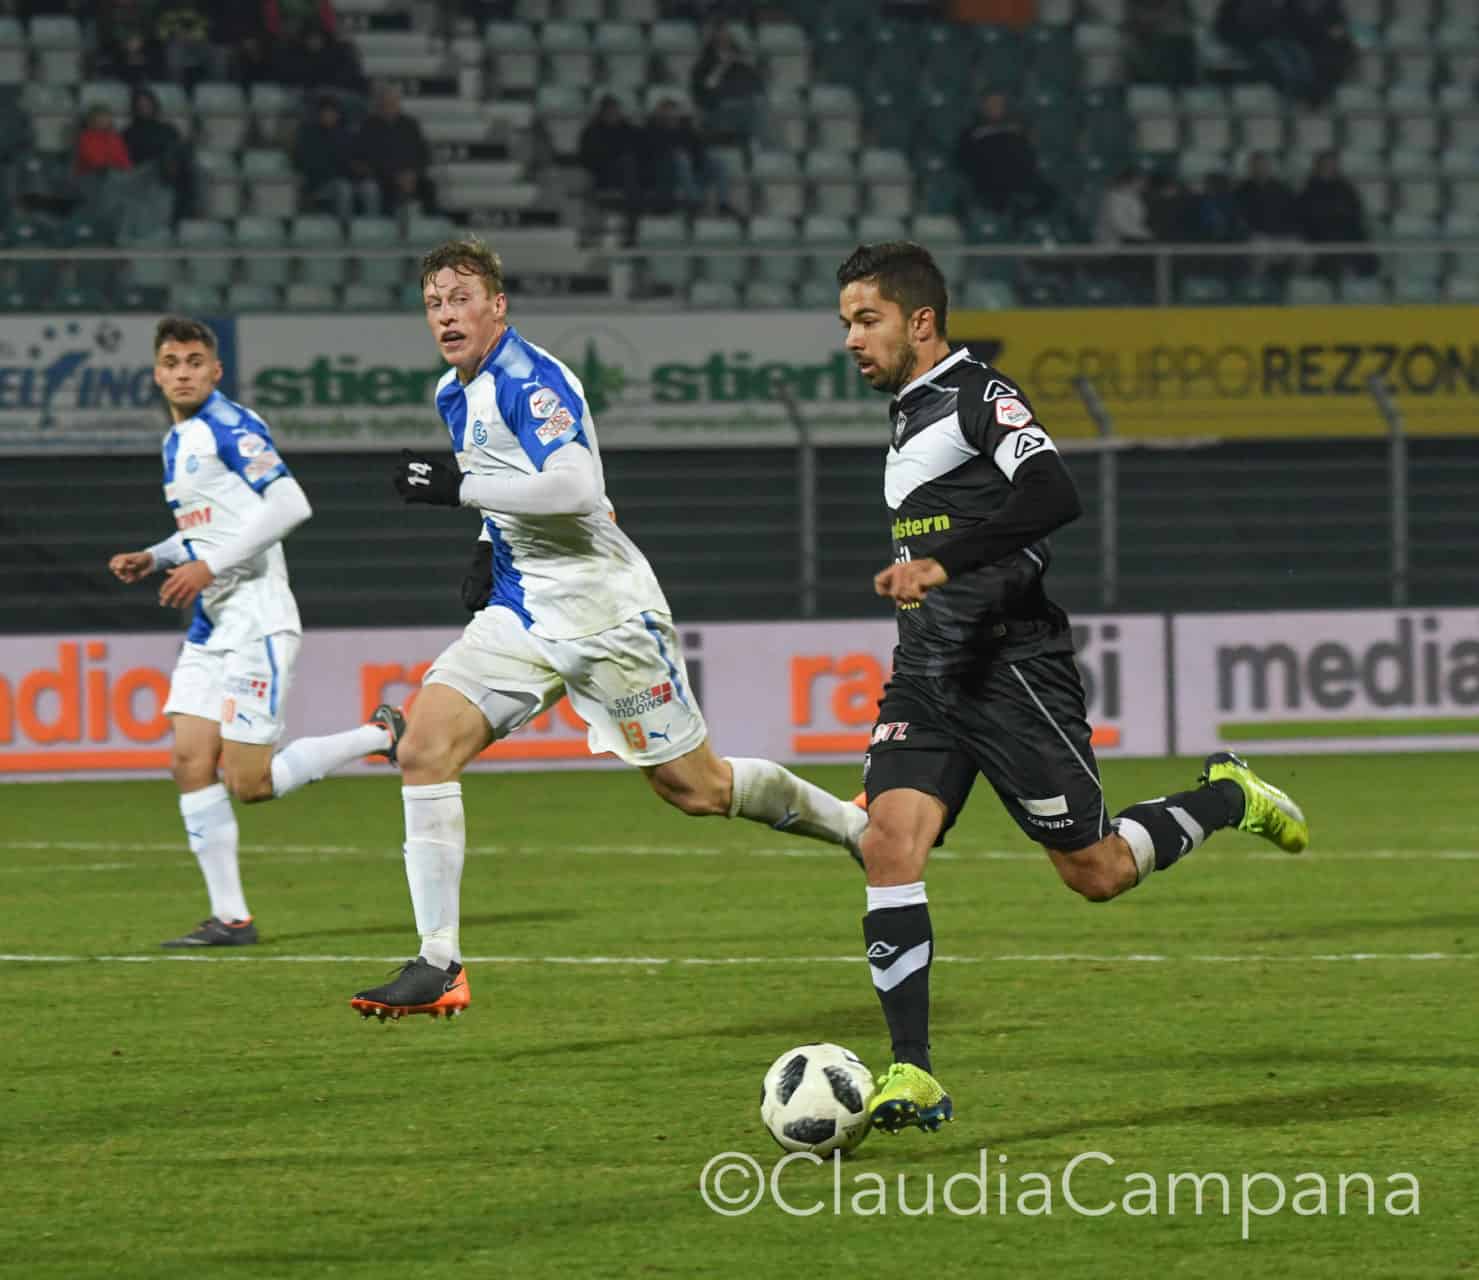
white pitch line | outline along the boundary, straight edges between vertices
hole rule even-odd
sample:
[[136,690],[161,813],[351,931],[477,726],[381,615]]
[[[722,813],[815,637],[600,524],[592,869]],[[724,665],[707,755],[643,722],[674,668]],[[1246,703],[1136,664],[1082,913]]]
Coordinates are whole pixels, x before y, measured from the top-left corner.
[[[1368,952],[1300,954],[1251,952],[1238,954],[1129,953],[1116,955],[1084,953],[1002,954],[987,956],[935,956],[937,962],[949,964],[1017,964],[1048,963],[1134,964],[1187,962],[1225,964],[1278,962],[1283,963],[1457,962],[1479,960],[1479,953],[1384,953]],[[463,964],[655,968],[666,966],[705,968],[865,963],[865,957],[848,955],[771,957],[543,956],[488,955],[464,957]],[[404,962],[404,955],[202,955],[101,955],[0,953],[0,963],[120,963],[124,964],[179,963],[399,964]]]

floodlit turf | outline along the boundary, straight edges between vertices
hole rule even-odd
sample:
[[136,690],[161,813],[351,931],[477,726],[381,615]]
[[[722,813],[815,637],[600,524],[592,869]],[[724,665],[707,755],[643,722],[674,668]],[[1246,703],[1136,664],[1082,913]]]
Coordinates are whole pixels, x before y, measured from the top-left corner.
[[[1314,844],[1301,859],[1229,834],[1118,902],[1094,907],[1069,895],[982,789],[928,878],[940,962],[934,967],[936,1065],[958,1115],[940,1134],[874,1135],[836,1171],[792,1164],[778,1180],[795,1218],[771,1201],[729,1220],[704,1207],[699,1173],[715,1154],[738,1150],[770,1167],[778,1154],[758,1122],[758,1081],[781,1050],[815,1038],[846,1043],[878,1072],[887,1064],[882,1021],[860,953],[861,877],[845,854],[738,823],[689,820],[663,808],[633,773],[473,776],[465,787],[472,846],[463,886],[463,946],[471,961],[472,1010],[456,1022],[361,1023],[346,1001],[415,950],[401,862],[399,793],[392,776],[327,782],[280,803],[240,810],[247,888],[265,944],[210,960],[170,959],[156,945],[207,914],[168,783],[0,787],[0,951],[10,956],[149,957],[151,963],[0,961],[6,1028],[0,1058],[0,1274],[34,1277],[596,1277],[781,1275],[1075,1277],[1446,1277],[1479,1270],[1474,1142],[1479,1111],[1478,804],[1465,755],[1290,758],[1260,763],[1310,811]],[[1105,767],[1112,808],[1190,784],[1195,763],[1115,762]],[[1320,1205],[1308,1171],[1326,1179],[1325,1216],[1243,1217],[1276,1199],[1275,1177],[1308,1213]],[[1131,1200],[1100,1217],[1076,1215],[1061,1189],[1065,1165],[1088,1152],[1070,1187],[1086,1209]],[[1223,1217],[1220,1184],[1179,1182],[1171,1213],[1168,1180],[1177,1172],[1226,1175],[1231,1213]],[[813,770],[812,777],[846,794],[856,770]]]

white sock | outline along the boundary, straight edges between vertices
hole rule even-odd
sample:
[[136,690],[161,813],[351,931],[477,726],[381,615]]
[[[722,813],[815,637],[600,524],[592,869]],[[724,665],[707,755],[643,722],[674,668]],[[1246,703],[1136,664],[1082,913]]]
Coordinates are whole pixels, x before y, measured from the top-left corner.
[[756,758],[726,758],[733,771],[732,797],[728,817],[738,816],[765,823],[773,828],[845,846],[854,851],[867,823],[866,811],[800,778],[775,762]]
[[206,788],[180,795],[179,804],[190,847],[197,860],[206,883],[212,915],[226,923],[250,918],[241,883],[238,864],[238,827],[226,788],[219,782]]
[[422,940],[420,954],[431,964],[444,968],[461,959],[459,936],[459,892],[465,852],[465,824],[460,782],[402,787],[406,834],[404,857],[417,928]]
[[271,766],[274,797],[280,798],[306,784],[317,781],[357,759],[390,746],[390,731],[380,724],[367,724],[341,733],[315,738],[300,738],[290,743],[272,757]]

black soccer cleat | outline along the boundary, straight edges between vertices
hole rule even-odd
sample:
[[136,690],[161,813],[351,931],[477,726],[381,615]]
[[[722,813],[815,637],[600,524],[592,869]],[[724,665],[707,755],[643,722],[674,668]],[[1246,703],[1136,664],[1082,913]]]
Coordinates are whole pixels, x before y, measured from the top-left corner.
[[383,756],[392,764],[398,763],[397,758],[398,745],[406,730],[406,718],[401,708],[387,703],[378,705],[371,717],[370,722],[385,728],[391,735],[391,741],[387,749],[370,753]]
[[367,1019],[373,1016],[394,1021],[411,1014],[423,1014],[450,1019],[465,1011],[470,1002],[469,984],[463,966],[454,962],[446,970],[432,965],[419,955],[403,966],[397,976],[385,985],[357,993],[350,1001],[351,1007]]
[[179,948],[241,946],[255,944],[260,940],[251,916],[242,921],[226,922],[214,916],[202,922],[198,928],[184,935],[161,943],[162,948]]

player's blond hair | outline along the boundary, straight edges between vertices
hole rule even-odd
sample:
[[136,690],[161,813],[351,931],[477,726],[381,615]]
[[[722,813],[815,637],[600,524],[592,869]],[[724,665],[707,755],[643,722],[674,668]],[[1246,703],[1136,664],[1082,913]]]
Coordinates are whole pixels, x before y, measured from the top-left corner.
[[474,275],[482,279],[490,299],[504,291],[503,267],[499,255],[478,239],[470,238],[446,241],[432,250],[423,258],[421,264],[420,284],[423,292],[428,282],[444,269],[450,268],[459,275]]
[[157,355],[164,342],[191,343],[200,343],[212,354],[218,353],[218,339],[210,326],[199,320],[179,315],[167,315],[159,320],[156,326],[153,348]]

